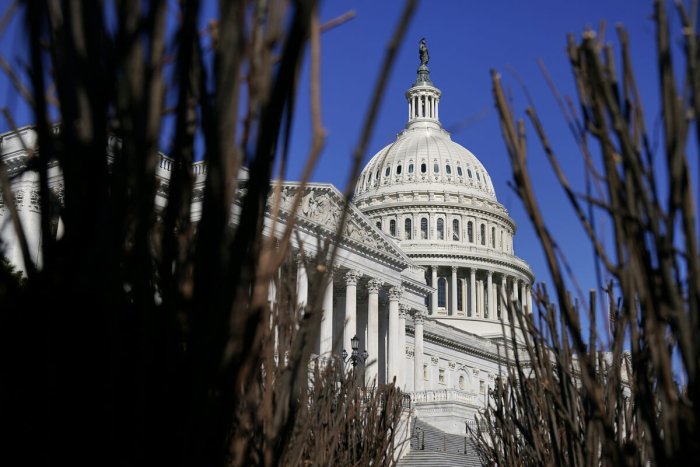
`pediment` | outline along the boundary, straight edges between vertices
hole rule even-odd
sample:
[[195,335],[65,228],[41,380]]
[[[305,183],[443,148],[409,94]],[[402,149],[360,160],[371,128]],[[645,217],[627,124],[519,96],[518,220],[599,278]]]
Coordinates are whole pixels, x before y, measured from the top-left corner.
[[[330,236],[335,235],[342,217],[342,213],[345,202],[344,197],[337,188],[330,184],[319,184],[315,183],[306,185],[296,214],[298,227],[322,232]],[[390,258],[404,267],[413,264],[409,257],[399,248],[395,241],[386,235],[378,228],[351,202],[342,235],[341,241],[369,254],[369,256],[380,255]],[[301,187],[299,183],[285,182],[281,185],[280,210],[281,217],[288,217],[292,211],[297,193]],[[272,195],[268,201],[268,216],[271,208]]]

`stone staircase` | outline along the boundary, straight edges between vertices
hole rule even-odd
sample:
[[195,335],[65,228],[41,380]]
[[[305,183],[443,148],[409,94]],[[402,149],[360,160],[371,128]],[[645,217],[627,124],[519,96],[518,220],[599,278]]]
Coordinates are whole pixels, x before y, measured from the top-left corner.
[[482,465],[471,439],[464,436],[446,433],[416,418],[413,421],[410,450],[398,463],[398,467],[478,467]]

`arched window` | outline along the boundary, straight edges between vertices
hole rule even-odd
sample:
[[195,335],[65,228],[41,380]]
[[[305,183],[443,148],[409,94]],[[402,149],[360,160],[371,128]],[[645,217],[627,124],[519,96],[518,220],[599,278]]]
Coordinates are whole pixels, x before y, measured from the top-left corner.
[[411,174],[412,174],[414,170],[414,166],[413,164],[409,164],[408,169],[408,173]]
[[455,219],[453,219],[452,226],[452,237],[453,241],[459,241],[460,234],[459,225],[459,220]]
[[500,242],[499,246],[502,251],[503,249],[503,231],[500,231]]
[[376,224],[377,228],[381,230],[382,226],[382,225],[381,221],[377,221]]
[[463,282],[460,278],[457,282],[457,308],[460,312],[464,310],[463,305]]
[[459,378],[459,389],[461,390],[465,390],[465,379],[464,375],[460,375]]
[[425,163],[422,163],[421,166],[421,173],[426,173],[427,169],[427,167]]
[[399,175],[401,174],[402,170],[402,166],[400,165],[399,164],[396,168],[396,174]]
[[421,239],[428,239],[428,219],[424,217],[422,218],[421,219]]
[[385,170],[385,177],[388,177],[390,175],[391,171],[391,166],[387,166]]
[[472,173],[470,169],[467,169],[467,173],[469,178],[473,178]]
[[474,243],[474,241],[473,234],[474,236],[473,227],[473,222],[471,221],[469,221],[467,225],[467,230],[468,240],[470,243]]
[[495,248],[496,246],[496,238],[495,227],[492,227],[491,236],[492,244],[492,248]]
[[434,173],[438,173],[439,171],[439,165],[438,163],[434,163],[434,168],[433,166],[434,172]]
[[462,170],[460,166],[458,166],[457,169],[458,176],[462,176],[463,174]]
[[446,308],[446,293],[447,281],[443,276],[438,279],[438,285],[437,289],[438,295],[438,302],[437,306],[442,308]]
[[480,229],[481,245],[486,245],[486,240],[485,225],[483,224],[481,224]]
[[404,233],[404,238],[408,240],[412,239],[412,223],[411,219],[407,218],[406,220],[405,218]]
[[446,165],[446,172],[449,176],[452,172],[451,167],[450,165]]
[[476,172],[476,176],[478,181],[481,181],[480,173],[478,172]]
[[390,229],[390,235],[394,237],[396,236],[396,222],[393,218],[391,221],[390,219],[389,231]]
[[444,240],[444,221],[442,218],[438,218],[437,221],[437,233],[438,239],[443,240]]

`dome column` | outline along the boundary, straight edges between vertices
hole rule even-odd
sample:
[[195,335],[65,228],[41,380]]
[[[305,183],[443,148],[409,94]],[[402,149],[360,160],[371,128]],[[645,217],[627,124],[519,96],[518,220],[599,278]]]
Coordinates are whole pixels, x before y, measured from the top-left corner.
[[494,293],[493,292],[493,282],[492,278],[493,274],[490,270],[487,273],[487,312],[488,318],[492,320],[496,318],[496,314],[493,297]]
[[368,334],[367,351],[369,355],[368,363],[365,370],[366,380],[368,385],[374,384],[378,384],[379,348],[379,299],[378,294],[382,284],[381,280],[372,279],[367,283],[368,297],[368,311],[367,326]]
[[470,268],[470,303],[471,317],[477,317],[476,296],[476,283],[475,278],[476,272],[474,268]]
[[452,266],[451,269],[452,274],[451,275],[451,284],[450,289],[451,293],[450,308],[450,315],[456,316],[457,312],[457,276],[458,266]]
[[527,301],[528,313],[531,314],[533,313],[532,302],[532,294],[531,285],[527,285]]
[[414,315],[414,387],[414,391],[423,391],[423,360],[424,354],[423,329],[424,317],[421,311],[417,310]]
[[431,315],[436,315],[437,311],[437,266],[431,266],[431,285],[435,290],[431,294],[431,309],[430,311]]
[[506,276],[502,274],[500,283],[499,300],[501,307],[501,320],[506,323],[508,323],[507,300],[507,287]]
[[520,293],[521,307],[523,311],[523,313],[526,313],[527,299],[526,289],[527,285],[526,285],[525,281],[521,281],[520,284]]

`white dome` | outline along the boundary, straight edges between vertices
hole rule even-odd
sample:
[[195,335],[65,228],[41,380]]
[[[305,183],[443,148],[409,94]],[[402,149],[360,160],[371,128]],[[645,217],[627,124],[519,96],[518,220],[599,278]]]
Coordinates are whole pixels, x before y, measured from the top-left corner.
[[399,190],[429,190],[448,191],[458,194],[465,194],[496,201],[496,196],[490,177],[481,162],[467,149],[451,140],[449,133],[433,121],[413,121],[398,136],[396,141],[380,150],[368,163],[360,176],[355,192],[355,200],[386,193],[393,193]]

